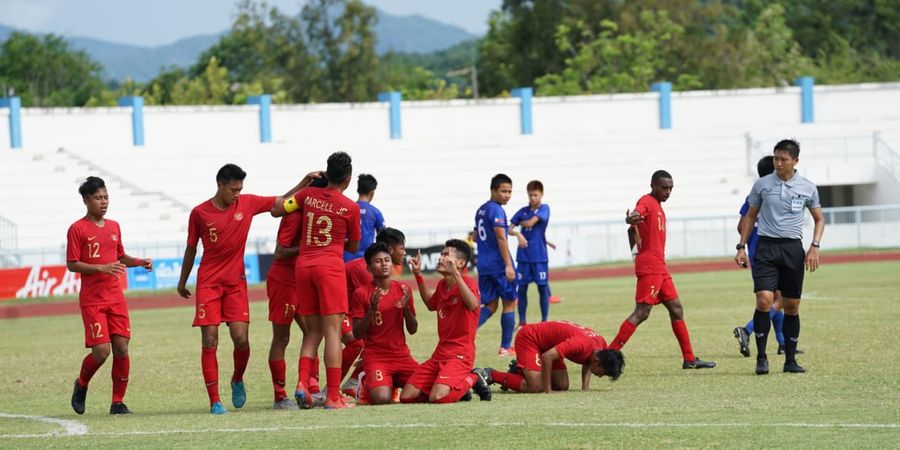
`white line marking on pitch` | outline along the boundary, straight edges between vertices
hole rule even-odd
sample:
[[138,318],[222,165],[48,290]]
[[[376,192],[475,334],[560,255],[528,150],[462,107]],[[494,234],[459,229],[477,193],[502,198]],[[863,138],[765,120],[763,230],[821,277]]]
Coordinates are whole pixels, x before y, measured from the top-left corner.
[[[373,429],[392,429],[439,428],[446,424],[427,423],[389,424],[325,425],[233,428],[181,429],[140,431],[140,430],[116,432],[93,432],[88,434],[85,426],[72,421],[63,421],[59,419],[41,418],[54,423],[65,422],[81,428],[71,430],[67,427],[67,434],[52,433],[37,435],[0,435],[0,438],[35,437],[52,437],[81,435],[100,436],[140,436],[211,433],[238,433],[296,431],[312,431],[330,429],[350,430]],[[749,423],[578,423],[555,422],[542,424],[562,428],[728,428],[770,427],[775,428],[810,428],[814,429],[831,428],[872,429],[900,429],[900,424],[892,423],[875,424],[855,423],[763,423],[759,424]],[[534,425],[523,422],[453,424],[457,426],[468,427],[493,426],[521,426]],[[32,418],[39,421],[38,416],[22,416],[0,415],[5,417]]]
[[58,425],[62,427],[65,431],[53,431],[42,434],[0,435],[0,438],[31,438],[52,437],[71,436],[86,435],[88,432],[87,426],[79,422],[71,420],[59,419],[50,417],[14,414],[0,413],[0,418],[4,418],[30,420]]

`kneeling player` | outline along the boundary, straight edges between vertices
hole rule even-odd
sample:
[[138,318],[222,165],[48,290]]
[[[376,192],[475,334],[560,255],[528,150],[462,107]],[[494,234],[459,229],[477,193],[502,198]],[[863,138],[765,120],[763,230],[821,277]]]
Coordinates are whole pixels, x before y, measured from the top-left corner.
[[474,366],[475,340],[479,314],[479,292],[476,282],[460,272],[467,265],[471,254],[470,247],[462,240],[453,239],[446,241],[436,270],[443,276],[434,290],[428,289],[420,270],[420,255],[410,260],[410,266],[415,276],[420,295],[428,310],[437,312],[439,341],[430,359],[423,363],[408,381],[401,394],[401,403],[429,402],[436,403],[453,403],[467,397],[473,387],[481,400],[491,400],[491,390],[484,379],[472,372]]
[[393,264],[388,245],[377,242],[365,250],[364,257],[374,281],[357,289],[351,298],[350,315],[354,323],[353,333],[355,339],[365,339],[363,366],[365,377],[362,389],[367,390],[370,404],[387,404],[392,402],[392,395],[394,388],[403,387],[419,366],[410,353],[404,332],[404,326],[411,335],[416,333],[418,325],[410,290],[405,284],[392,280]]
[[601,377],[608,376],[613,382],[621,375],[624,364],[624,358],[620,351],[607,348],[607,344],[603,337],[591,329],[567,321],[552,321],[523,326],[519,331],[515,340],[518,358],[518,366],[512,365],[510,372],[499,372],[490,368],[482,369],[475,369],[489,384],[498,383],[503,387],[519,392],[535,393],[568,390],[569,386],[568,374],[564,360],[567,359],[582,366],[582,390],[588,390],[591,374]]

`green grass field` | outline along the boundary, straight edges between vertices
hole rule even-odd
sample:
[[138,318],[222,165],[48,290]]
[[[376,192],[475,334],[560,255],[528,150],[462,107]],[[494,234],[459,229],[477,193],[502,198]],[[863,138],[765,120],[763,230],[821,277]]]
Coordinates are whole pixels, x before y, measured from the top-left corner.
[[[227,381],[222,393],[231,412],[223,417],[209,416],[199,363],[199,332],[191,328],[192,308],[135,311],[132,315],[131,380],[126,401],[135,414],[126,418],[107,415],[110,395],[109,362],[97,373],[90,387],[86,414],[78,417],[69,406],[71,387],[83,355],[81,318],[70,316],[0,321],[0,357],[0,447],[208,447],[225,444],[230,447],[433,448],[502,448],[686,447],[897,448],[900,436],[900,264],[893,262],[825,266],[807,278],[803,301],[800,363],[810,371],[804,375],[781,374],[781,358],[770,352],[772,375],[754,376],[754,359],[740,356],[730,330],[751,317],[753,306],[749,273],[738,271],[675,275],[697,355],[718,361],[717,369],[682,371],[679,351],[663,307],[658,307],[625,348],[626,370],[617,383],[594,377],[590,391],[531,395],[495,392],[492,403],[475,401],[453,405],[398,405],[338,411],[271,411],[271,387],[266,357],[270,336],[264,303],[254,303],[251,330],[252,356],[247,375],[248,403],[242,410],[230,409]],[[590,325],[610,340],[633,307],[633,277],[555,283],[552,290],[565,301],[552,309],[551,317]],[[479,331],[478,366],[506,367],[508,360],[496,356],[500,331],[497,316]],[[414,357],[425,360],[436,342],[435,317],[420,307],[420,332],[409,339]],[[226,382],[231,370],[231,345],[223,332],[219,354],[221,379]],[[539,319],[536,292],[532,292],[529,320]],[[66,435],[67,426],[74,431],[79,424],[87,428],[83,435]],[[288,385],[295,383],[295,364],[289,364]],[[579,369],[570,365],[572,380],[577,389]],[[295,338],[288,353],[296,354],[300,341]],[[46,423],[46,418],[78,422]],[[9,415],[39,416],[40,420]]]

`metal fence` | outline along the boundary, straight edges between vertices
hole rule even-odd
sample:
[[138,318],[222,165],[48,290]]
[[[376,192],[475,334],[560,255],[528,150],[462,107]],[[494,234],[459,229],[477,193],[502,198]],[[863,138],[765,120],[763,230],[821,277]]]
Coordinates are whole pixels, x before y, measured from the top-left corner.
[[[547,239],[556,245],[556,250],[549,250],[550,266],[557,267],[630,260],[631,256],[623,219],[605,221],[585,222],[550,222]],[[900,247],[900,204],[892,205],[828,208],[823,209],[826,225],[822,246],[826,250],[864,248],[889,248]],[[736,229],[739,216],[735,214],[724,216],[698,217],[669,217],[667,224],[667,258],[674,259],[732,256],[738,237]],[[13,250],[0,249],[0,263],[5,267],[25,267],[35,265],[56,265],[65,263],[65,244],[57,247]],[[407,247],[423,247],[439,244],[450,238],[466,239],[468,229],[406,229]],[[131,255],[158,258],[179,258],[183,256],[185,242],[131,243],[126,250]],[[274,238],[248,240],[246,254],[261,254],[274,252]],[[811,238],[813,225],[811,217],[807,213],[803,241],[808,245]],[[510,239],[510,248],[514,253],[516,240]]]

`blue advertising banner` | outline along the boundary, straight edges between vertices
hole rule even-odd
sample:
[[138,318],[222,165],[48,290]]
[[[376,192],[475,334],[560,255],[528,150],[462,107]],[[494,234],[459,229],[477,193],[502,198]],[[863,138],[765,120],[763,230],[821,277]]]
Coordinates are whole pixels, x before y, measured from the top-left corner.
[[[182,258],[167,258],[154,260],[154,268],[152,272],[148,272],[141,267],[127,268],[128,288],[134,290],[172,289],[176,287],[179,279],[182,267]],[[246,280],[248,284],[259,283],[261,279],[259,257],[255,255],[245,255],[244,260]],[[195,285],[200,261],[200,256],[195,261],[192,271],[188,279],[188,285]]]

